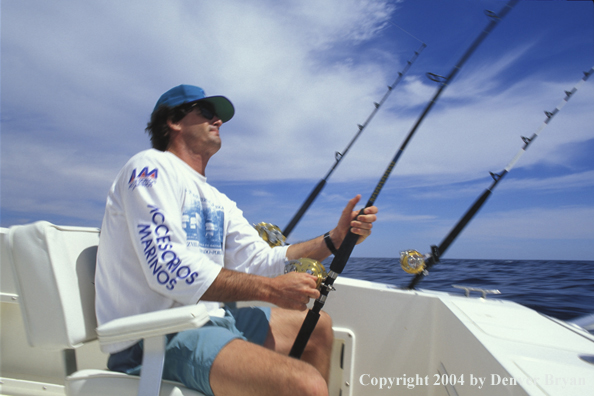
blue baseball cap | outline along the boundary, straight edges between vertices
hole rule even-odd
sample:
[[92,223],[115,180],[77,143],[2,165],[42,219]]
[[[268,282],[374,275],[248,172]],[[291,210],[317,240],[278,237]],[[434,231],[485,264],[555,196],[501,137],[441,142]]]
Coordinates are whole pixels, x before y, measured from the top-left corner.
[[216,115],[220,118],[222,122],[227,122],[234,116],[234,106],[225,96],[214,96],[206,97],[204,90],[200,87],[189,85],[179,85],[169,90],[162,95],[157,102],[153,111],[153,113],[162,105],[166,105],[172,108],[184,104],[199,101],[209,102],[214,108]]

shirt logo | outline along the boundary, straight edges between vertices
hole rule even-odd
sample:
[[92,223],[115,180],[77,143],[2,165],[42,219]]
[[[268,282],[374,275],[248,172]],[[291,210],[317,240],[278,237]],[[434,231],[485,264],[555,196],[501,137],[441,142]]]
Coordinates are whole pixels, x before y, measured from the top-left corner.
[[137,187],[152,187],[154,183],[156,183],[158,175],[158,169],[156,168],[150,171],[148,167],[145,167],[137,174],[136,167],[132,172],[131,176],[128,183],[129,184],[129,188],[133,190]]
[[188,245],[208,249],[210,254],[221,254],[223,246],[224,236],[224,212],[223,207],[214,203],[207,199],[186,191],[186,200],[184,204],[182,216],[182,225],[187,237]]

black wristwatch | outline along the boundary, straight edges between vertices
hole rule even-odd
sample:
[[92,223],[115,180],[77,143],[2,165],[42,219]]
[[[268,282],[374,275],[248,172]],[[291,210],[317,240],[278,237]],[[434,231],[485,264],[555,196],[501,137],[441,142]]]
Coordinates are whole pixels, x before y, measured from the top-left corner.
[[330,236],[330,232],[328,232],[324,234],[324,240],[328,249],[330,250],[333,255],[336,255],[338,251],[333,243],[333,242]]

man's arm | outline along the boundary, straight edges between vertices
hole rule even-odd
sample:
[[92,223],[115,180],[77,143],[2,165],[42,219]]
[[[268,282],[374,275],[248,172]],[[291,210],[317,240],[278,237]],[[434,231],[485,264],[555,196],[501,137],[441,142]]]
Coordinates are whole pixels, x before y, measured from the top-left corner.
[[265,277],[228,270],[223,268],[215,280],[203,295],[201,300],[208,301],[228,302],[241,301],[262,301],[272,303],[282,308],[298,310],[305,310],[307,304],[311,298],[317,299],[320,294],[316,287],[316,277],[308,274],[294,272],[273,278]]
[[[376,214],[378,211],[377,207],[373,206],[364,209],[364,215],[357,216],[359,211],[352,211],[362,196],[358,195],[350,200],[344,210],[336,227],[330,231],[330,237],[337,250],[350,229],[355,234],[360,235],[357,244],[361,243],[364,240],[370,235],[373,222],[377,219]],[[328,257],[331,253],[326,244],[322,235],[311,240],[291,245],[286,252],[287,259],[292,260],[306,257],[321,261]]]
[[[265,301],[286,309],[305,310],[310,298],[317,299],[320,294],[316,287],[316,277],[308,274],[295,272],[271,278],[234,271],[223,268],[214,281],[203,295],[200,300],[225,302],[240,301]],[[365,209],[364,215],[358,216],[358,212],[352,211],[362,196],[359,195],[349,201],[343,212],[337,225],[330,233],[333,242],[338,249],[349,230],[360,236],[358,243],[362,242],[371,232],[372,224],[376,219],[377,208],[373,206]],[[308,257],[321,261],[331,254],[322,236],[308,241],[292,245],[287,250],[286,257],[290,260]]]

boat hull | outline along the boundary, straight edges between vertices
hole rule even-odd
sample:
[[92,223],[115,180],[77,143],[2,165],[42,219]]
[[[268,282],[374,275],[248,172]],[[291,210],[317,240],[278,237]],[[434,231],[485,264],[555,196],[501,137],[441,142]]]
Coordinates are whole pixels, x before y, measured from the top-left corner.
[[[594,337],[583,329],[542,315],[533,310],[509,301],[439,292],[398,289],[390,285],[339,277],[335,283],[336,291],[330,293],[324,309],[331,315],[336,338],[332,361],[330,395],[384,395],[388,392],[411,395],[591,395],[594,388],[594,365],[586,361],[588,356],[594,357]],[[0,395],[47,395],[64,393],[65,360],[61,352],[33,349],[28,344],[8,257],[4,247],[1,256],[0,327]],[[100,352],[97,342],[92,342],[75,350],[78,369],[105,369],[107,356]],[[3,245],[7,229],[0,229]],[[257,303],[244,302],[239,305],[252,305]]]

